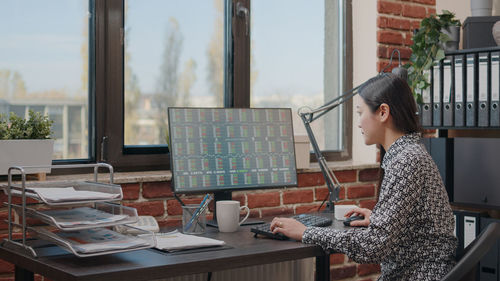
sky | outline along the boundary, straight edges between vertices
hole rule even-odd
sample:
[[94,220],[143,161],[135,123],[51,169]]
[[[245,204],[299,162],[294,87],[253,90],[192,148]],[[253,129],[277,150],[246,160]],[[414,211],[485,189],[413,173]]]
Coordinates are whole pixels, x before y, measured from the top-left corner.
[[[88,1],[80,0],[1,0],[0,5],[0,69],[7,69],[19,71],[25,80],[29,92],[63,88],[78,92],[81,86],[82,59],[80,52],[82,44],[87,43],[88,38],[84,38],[82,33],[87,23],[83,20],[88,16]],[[303,94],[307,95],[321,93],[323,88],[324,0],[253,0],[251,12],[252,24],[252,73],[258,73],[252,93],[258,96],[267,96],[277,92],[284,94]],[[126,26],[130,27],[127,48],[131,55],[131,66],[138,79],[141,90],[146,93],[154,91],[158,74],[168,20],[173,16],[177,19],[184,39],[180,62],[181,68],[188,59],[192,59],[197,63],[196,72],[197,80],[193,88],[192,96],[204,96],[208,91],[206,54],[209,42],[213,33],[216,11],[212,0],[126,0],[129,8],[126,18]]]

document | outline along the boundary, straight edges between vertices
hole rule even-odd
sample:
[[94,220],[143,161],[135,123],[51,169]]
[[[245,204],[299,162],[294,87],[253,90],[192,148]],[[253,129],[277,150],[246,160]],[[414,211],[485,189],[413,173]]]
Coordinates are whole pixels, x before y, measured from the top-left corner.
[[176,251],[190,249],[207,247],[216,246],[221,246],[227,244],[223,241],[194,235],[189,235],[181,233],[177,230],[171,232],[165,233],[156,233],[156,237],[157,243],[156,248],[162,250],[171,251]]
[[112,222],[116,222],[130,217],[127,215],[116,215],[108,213],[95,209],[87,207],[81,207],[68,210],[51,210],[41,211],[41,213],[47,215],[51,217],[55,220],[57,224],[63,228],[67,228],[86,225],[93,225]]
[[[115,194],[100,192],[81,190],[75,190],[74,187],[63,187],[61,188],[57,187],[51,188],[27,187],[26,190],[27,191],[37,194],[41,200],[50,203],[54,203],[69,202],[78,201],[101,200],[110,200],[115,199],[120,197],[120,194]],[[21,191],[13,189],[12,193],[16,195],[20,195],[23,193]]]
[[58,232],[57,234],[47,233],[48,231],[44,229],[39,231],[52,236],[56,235],[70,243],[71,245],[77,252],[86,254],[100,252],[116,250],[129,249],[141,247],[150,245],[145,240],[135,237],[123,235],[105,228],[98,228],[94,229],[66,232]]

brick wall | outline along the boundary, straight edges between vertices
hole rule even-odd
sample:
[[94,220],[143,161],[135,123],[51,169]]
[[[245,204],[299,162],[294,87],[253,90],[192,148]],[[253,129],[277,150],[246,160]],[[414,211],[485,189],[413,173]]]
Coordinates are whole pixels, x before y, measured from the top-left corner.
[[[379,72],[389,64],[390,55],[394,48],[399,49],[401,53],[402,63],[407,61],[412,53],[409,47],[413,44],[412,39],[413,30],[419,27],[421,19],[436,13],[436,0],[377,0],[377,8],[378,12],[377,19],[377,71]],[[395,59],[390,69],[398,64]]]
[[[233,199],[238,200],[251,209],[251,217],[258,218],[268,216],[289,215],[316,211],[328,193],[324,180],[320,172],[304,172],[298,174],[298,187],[279,189],[256,190],[237,192],[233,192]],[[139,215],[150,215],[155,217],[161,226],[172,226],[181,224],[181,206],[173,197],[169,180],[162,182],[142,182],[122,184],[124,196],[123,204],[129,206],[137,208]],[[356,204],[361,207],[372,208],[376,202],[378,175],[378,168],[366,168],[362,169],[355,169],[334,171],[342,186],[340,194],[340,204]],[[378,265],[368,264],[357,264],[350,260],[344,254],[333,254],[331,258],[331,266],[332,280],[376,280],[380,270]],[[0,260],[0,281],[13,280],[13,265],[4,261]],[[201,196],[181,196],[184,203],[201,203]],[[0,238],[6,238],[7,226],[2,220],[0,224]],[[0,218],[7,218],[6,208],[1,208],[0,213]],[[6,196],[1,193],[0,198],[1,203],[6,202]],[[212,218],[213,203],[207,217]],[[37,280],[44,280],[42,276],[37,276]]]

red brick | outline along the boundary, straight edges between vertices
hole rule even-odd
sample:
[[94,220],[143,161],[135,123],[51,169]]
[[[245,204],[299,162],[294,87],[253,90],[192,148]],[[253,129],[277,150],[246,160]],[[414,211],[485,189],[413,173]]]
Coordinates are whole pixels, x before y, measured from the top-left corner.
[[377,57],[380,58],[388,58],[389,56],[387,55],[388,51],[387,53],[387,47],[379,45],[377,48]]
[[[171,200],[167,200],[167,214],[170,215],[181,215],[182,213],[182,209],[181,205],[177,200],[173,199]],[[183,203],[187,205],[190,204],[200,204],[202,200],[202,198],[182,198]]]
[[146,182],[148,183],[143,183],[142,194],[144,198],[155,198],[168,197],[172,197],[173,193],[171,187],[171,182]]
[[412,41],[413,35],[411,32],[406,32],[408,33],[405,33],[404,45],[407,46],[409,46],[413,45],[413,39]]
[[343,264],[345,261],[345,255],[343,254],[337,253],[335,254],[331,254],[330,257],[330,265],[334,265]]
[[377,20],[377,26],[380,28],[386,28],[398,30],[410,30],[411,24],[410,20],[408,19],[402,19],[386,17],[378,17]]
[[324,187],[320,187],[322,188],[315,188],[315,200],[318,201],[322,201],[328,196],[329,192],[328,188]]
[[[8,219],[8,211],[0,213],[0,230],[4,230],[8,229],[8,223],[6,222]],[[12,216],[12,220],[14,219]]]
[[436,15],[436,9],[434,8],[427,8],[426,18],[427,17],[432,15]]
[[270,207],[279,206],[280,204],[280,194],[277,192],[266,192],[268,193],[263,193],[247,194],[248,206],[249,208]]
[[234,195],[232,196],[232,200],[238,201],[240,202],[240,206],[242,206],[246,205],[246,198],[244,194],[237,194],[239,195]]
[[413,5],[411,4],[404,4],[403,7],[402,11],[402,15],[405,17],[416,18],[424,18],[427,16],[427,12],[425,7]]
[[10,277],[0,277],[0,281],[14,281],[14,279],[15,281],[14,276]]
[[306,187],[317,186],[321,186],[325,184],[325,181],[323,176],[322,173],[302,173],[297,175],[298,177],[298,187]]
[[[2,205],[0,205],[1,206],[3,206],[3,201],[4,202],[8,203],[8,195],[6,195],[3,191],[1,192],[0,193],[0,202]],[[22,204],[22,202],[21,197],[17,196],[12,196],[12,203],[17,204]],[[26,202],[30,204],[38,203],[40,202],[36,200],[31,198],[27,198]]]
[[412,2],[424,4],[429,5],[434,5],[435,7],[436,3],[436,0],[412,0]]
[[357,272],[359,276],[363,276],[380,272],[380,265],[378,264],[359,264],[358,267]]
[[386,17],[379,16],[378,18],[377,16],[377,27],[382,28],[386,28],[387,26],[387,22],[388,18]]
[[340,171],[334,171],[334,173],[340,183],[356,182],[357,170],[344,170]]
[[351,199],[367,197],[373,197],[375,194],[375,189],[374,185],[362,185],[360,186],[352,186],[348,188],[347,189],[347,198]]
[[178,217],[175,218],[167,217],[167,219],[159,220],[158,221],[159,226],[161,227],[165,227],[180,226],[182,225],[182,218]]
[[[321,204],[307,204],[309,205],[305,205],[297,206],[295,209],[295,214],[309,213],[313,212],[317,212],[320,205]],[[324,208],[324,204],[322,208],[323,210]]]
[[139,198],[140,188],[139,184],[137,183],[129,183],[125,184],[121,184],[123,195],[123,199],[126,200],[136,200]]
[[416,21],[411,21],[411,30],[414,30],[420,28],[420,22],[422,21],[418,20],[414,20]]
[[260,214],[259,210],[250,210],[250,216],[248,217],[253,218],[259,218],[261,217]]
[[383,30],[379,30],[377,33],[377,42],[381,43],[394,44],[402,44],[403,42],[403,37],[401,33],[396,31]]
[[288,208],[282,207],[281,208],[265,209],[261,209],[262,217],[278,216],[285,215],[290,215],[294,214],[294,212],[292,208]]
[[361,200],[359,203],[359,207],[362,208],[366,208],[372,210],[373,210],[373,209],[377,202],[377,200]]
[[364,169],[359,172],[359,181],[363,182],[370,181],[375,181],[379,180],[380,174],[380,169],[378,168],[372,168],[370,169]]
[[283,196],[283,204],[305,203],[313,202],[313,190],[295,190],[293,191],[284,191]]
[[[399,47],[389,47],[387,51],[388,51],[388,55],[387,58],[390,58],[390,54],[392,53],[394,49],[398,49],[400,52],[402,61],[404,59],[409,59],[411,55],[412,52],[410,48],[397,46]],[[393,60],[397,60],[397,52],[393,58]]]
[[149,201],[147,202],[141,202],[127,203],[123,203],[127,206],[132,207],[137,209],[139,215],[161,216],[164,215],[165,210],[164,209],[163,201]]
[[402,10],[402,5],[399,3],[392,2],[382,1],[379,0],[377,4],[377,9],[379,13],[384,14],[389,14],[400,15]]
[[337,268],[334,268],[330,269],[331,279],[332,280],[339,280],[351,277],[354,277],[356,274],[356,265],[352,265],[348,266],[341,267]]
[[0,259],[0,273],[10,273],[14,272],[14,265],[10,263]]

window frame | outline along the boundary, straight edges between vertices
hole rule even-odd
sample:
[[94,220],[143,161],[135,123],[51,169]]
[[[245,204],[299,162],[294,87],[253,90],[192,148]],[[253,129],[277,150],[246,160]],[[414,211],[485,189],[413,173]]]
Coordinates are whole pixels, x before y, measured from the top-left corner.
[[[90,123],[89,132],[93,147],[90,161],[105,162],[110,164],[118,171],[147,170],[170,170],[170,159],[167,146],[124,146],[124,10],[125,0],[89,0],[94,1],[95,9],[95,33],[94,46],[88,50],[95,50],[94,62],[90,62],[89,66],[94,64],[93,83],[90,92],[94,91],[89,100],[89,117],[90,121],[95,120],[95,124]],[[246,108],[250,106],[250,36],[246,35],[246,22],[244,17],[236,16],[236,5],[238,1],[250,11],[251,0],[227,0],[226,8],[231,10],[231,17],[225,17],[225,24],[230,24],[225,30],[225,38],[229,38],[225,43],[225,71],[224,76],[225,84],[224,107]],[[344,90],[352,89],[352,0],[344,0],[344,55],[345,59],[344,76]],[[339,151],[322,151],[327,161],[337,161],[352,159],[352,100],[344,105],[343,115],[344,129],[343,140],[344,148]],[[311,160],[316,161],[315,156],[311,152]]]

